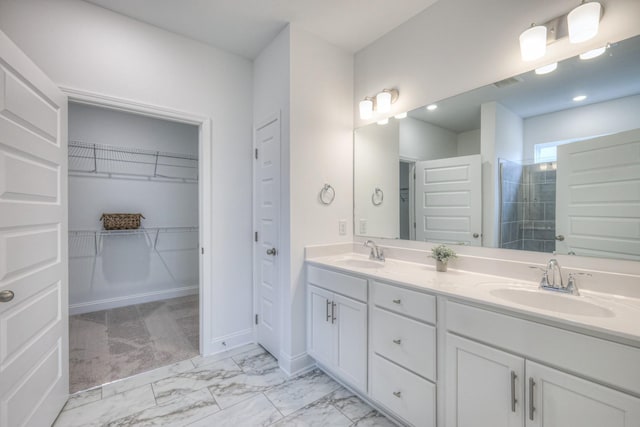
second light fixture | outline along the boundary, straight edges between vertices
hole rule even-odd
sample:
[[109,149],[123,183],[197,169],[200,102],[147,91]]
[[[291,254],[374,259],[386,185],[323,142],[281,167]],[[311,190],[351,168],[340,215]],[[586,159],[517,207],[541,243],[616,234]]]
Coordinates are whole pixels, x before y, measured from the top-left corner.
[[391,110],[391,105],[398,99],[399,93],[397,89],[384,89],[374,97],[365,97],[359,104],[360,119],[367,120],[372,118],[375,111],[379,114],[388,114]]

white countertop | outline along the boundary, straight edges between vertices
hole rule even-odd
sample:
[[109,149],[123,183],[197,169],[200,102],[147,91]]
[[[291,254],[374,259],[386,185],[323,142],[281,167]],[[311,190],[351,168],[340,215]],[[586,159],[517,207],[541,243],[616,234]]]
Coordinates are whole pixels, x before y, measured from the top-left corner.
[[[310,264],[342,271],[398,284],[406,287],[485,306],[551,325],[565,328],[626,344],[640,347],[640,299],[582,290],[580,296],[558,294],[551,291],[537,290],[538,283],[522,281],[495,275],[482,274],[452,269],[446,272],[437,272],[433,266],[395,259],[388,259],[379,268],[361,267],[354,265],[348,265],[343,261],[347,258],[366,262],[368,257],[360,254],[347,253],[345,254],[309,258],[305,259]],[[577,298],[585,302],[610,310],[612,315],[603,317],[562,313],[512,302],[495,296],[492,291],[500,288],[514,288],[538,292],[550,293],[561,300]]]

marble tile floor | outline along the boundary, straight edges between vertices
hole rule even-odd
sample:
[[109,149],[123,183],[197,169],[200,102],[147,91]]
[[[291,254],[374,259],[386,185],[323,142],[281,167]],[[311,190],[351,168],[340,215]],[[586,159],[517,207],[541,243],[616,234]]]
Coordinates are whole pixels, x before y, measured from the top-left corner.
[[190,358],[199,354],[199,334],[198,295],[187,296],[77,315],[69,317],[70,390],[72,393],[124,378]]
[[73,395],[55,422],[54,427],[93,426],[215,426],[377,426],[384,427],[396,425],[318,369],[289,378],[278,368],[276,360],[258,345],[250,345],[221,354],[204,358],[199,356]]

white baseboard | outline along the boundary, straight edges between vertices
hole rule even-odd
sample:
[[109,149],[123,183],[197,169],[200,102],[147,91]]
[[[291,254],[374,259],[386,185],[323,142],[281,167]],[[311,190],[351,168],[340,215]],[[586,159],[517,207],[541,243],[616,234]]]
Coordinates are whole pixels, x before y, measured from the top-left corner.
[[292,356],[282,353],[280,353],[280,357],[278,358],[278,362],[280,369],[284,371],[288,376],[293,376],[303,372],[309,369],[315,365],[315,361],[305,352]]
[[69,305],[69,314],[72,315],[80,314],[102,310],[143,303],[191,295],[198,294],[198,285],[193,286],[189,286],[139,294],[87,302]]
[[254,343],[253,328],[248,328],[223,336],[214,338],[210,340],[204,339],[204,348],[201,353],[206,356],[224,352],[247,344]]

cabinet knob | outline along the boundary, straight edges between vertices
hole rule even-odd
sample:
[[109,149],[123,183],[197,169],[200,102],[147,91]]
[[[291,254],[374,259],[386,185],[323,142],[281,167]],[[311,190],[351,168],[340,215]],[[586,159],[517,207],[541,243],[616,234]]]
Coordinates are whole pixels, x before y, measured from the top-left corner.
[[401,398],[402,394],[402,392],[400,391],[395,391],[392,393],[395,397],[400,398]]
[[394,299],[391,301],[395,304],[401,304],[401,299]]
[[394,339],[393,342],[394,343],[398,345],[400,345],[402,341],[400,340],[402,339]]
[[266,252],[267,255],[275,256],[277,255],[277,251],[276,248],[270,248],[272,249],[267,249]]
[[0,293],[0,302],[7,302],[12,301],[15,295],[13,291],[9,290],[1,290]]

